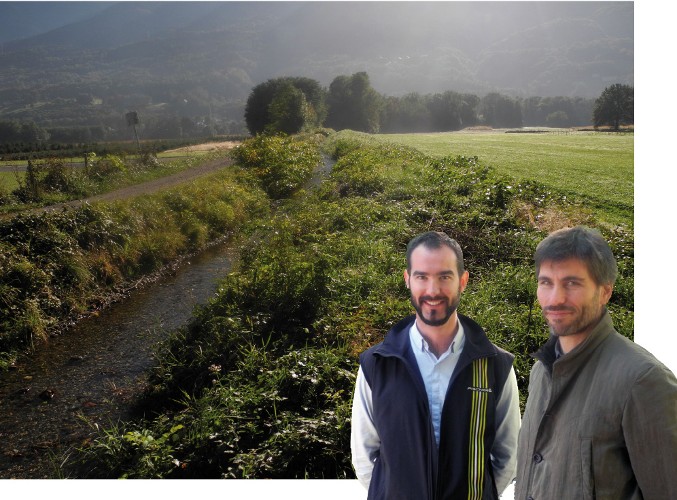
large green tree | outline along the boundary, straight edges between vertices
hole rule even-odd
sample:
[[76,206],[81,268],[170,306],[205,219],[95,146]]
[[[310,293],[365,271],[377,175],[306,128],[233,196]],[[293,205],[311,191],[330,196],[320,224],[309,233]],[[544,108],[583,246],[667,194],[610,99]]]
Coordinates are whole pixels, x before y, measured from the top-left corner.
[[327,98],[328,107],[327,126],[337,130],[348,129],[365,132],[375,133],[380,131],[380,111],[383,104],[383,97],[371,87],[367,72],[359,72],[349,76],[342,75],[335,78],[330,85],[329,92]]
[[385,133],[400,132],[427,132],[432,130],[432,124],[429,110],[428,110],[426,97],[416,93],[410,93],[400,97],[389,96],[384,98],[380,114],[380,131]]
[[605,88],[601,95],[595,102],[593,110],[593,123],[596,128],[602,125],[609,125],[613,126],[614,130],[619,130],[621,125],[634,124],[634,87],[622,84],[614,84]]
[[290,134],[296,133],[309,128],[321,126],[326,116],[326,92],[317,81],[303,77],[282,77],[269,80],[254,87],[248,98],[245,109],[245,120],[247,127],[251,134],[255,135],[265,132],[284,132]]
[[443,93],[438,93],[431,96],[428,104],[435,128],[435,130],[444,131],[459,130],[465,127],[476,125],[478,121],[477,116],[477,109],[481,99],[477,96],[472,94],[463,94],[451,91],[447,91]]
[[278,90],[270,103],[268,107],[269,122],[265,126],[264,131],[270,133],[282,132],[286,134],[292,134],[300,132],[304,127],[307,122],[312,121],[312,113],[303,92],[289,83],[287,83]]

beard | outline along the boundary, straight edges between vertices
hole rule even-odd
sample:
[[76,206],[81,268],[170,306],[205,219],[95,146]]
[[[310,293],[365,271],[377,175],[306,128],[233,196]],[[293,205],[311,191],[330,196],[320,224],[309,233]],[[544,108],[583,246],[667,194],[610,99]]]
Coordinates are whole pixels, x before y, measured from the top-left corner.
[[[598,306],[599,302],[599,291],[597,291],[594,296],[592,301],[588,304],[581,307],[580,312],[569,324],[559,324],[551,322],[546,315],[546,320],[549,326],[551,334],[559,337],[577,334],[589,329],[599,321],[602,315],[604,308],[603,306]],[[576,312],[575,308],[564,306],[554,306],[546,308],[543,312],[545,314],[549,311],[569,311]]]
[[[451,301],[446,297],[421,296],[418,301],[413,295],[410,296],[410,300],[412,305],[416,311],[418,316],[425,325],[436,327],[441,326],[447,323],[458,307],[460,303],[460,287],[455,297],[452,297]],[[442,315],[437,314],[437,311],[433,309],[428,317],[425,315],[422,308],[421,303],[427,301],[433,301],[436,300],[442,300],[447,304]]]

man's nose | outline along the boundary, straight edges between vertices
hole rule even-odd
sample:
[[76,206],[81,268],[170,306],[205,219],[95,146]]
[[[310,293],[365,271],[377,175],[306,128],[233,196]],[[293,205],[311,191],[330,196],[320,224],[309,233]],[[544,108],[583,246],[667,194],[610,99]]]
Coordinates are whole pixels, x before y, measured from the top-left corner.
[[435,296],[439,293],[441,289],[440,285],[439,280],[435,279],[432,279],[428,280],[426,292],[429,295]]
[[550,305],[558,305],[562,304],[566,302],[567,295],[565,287],[557,285],[552,287],[551,294],[550,292],[549,296]]

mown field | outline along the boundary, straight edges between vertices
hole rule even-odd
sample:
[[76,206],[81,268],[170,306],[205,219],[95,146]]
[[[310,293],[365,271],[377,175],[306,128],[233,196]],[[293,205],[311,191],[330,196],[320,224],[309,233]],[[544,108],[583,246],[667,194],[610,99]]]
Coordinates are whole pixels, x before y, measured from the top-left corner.
[[[151,389],[137,403],[145,418],[103,429],[94,440],[69,459],[61,474],[74,477],[185,478],[353,478],[349,446],[351,401],[359,351],[381,340],[390,325],[412,311],[402,277],[405,247],[410,238],[425,230],[444,230],[457,239],[464,249],[471,280],[458,309],[478,321],[494,342],[516,355],[515,367],[523,403],[533,352],[548,336],[535,296],[532,256],[537,243],[552,229],[580,223],[600,228],[618,259],[620,273],[609,308],[618,330],[632,339],[634,310],[634,264],[632,207],[603,199],[592,205],[589,191],[579,193],[537,179],[511,176],[484,161],[478,152],[464,151],[465,156],[433,154],[363,134],[331,133],[321,144],[300,137],[296,143],[267,137],[248,141],[234,152],[241,169],[253,174],[271,202],[272,212],[261,211],[238,230],[240,258],[211,301],[197,310],[191,323],[172,333],[158,351],[158,363],[150,377]],[[299,189],[310,172],[304,166],[316,163],[320,150],[336,159],[331,176],[316,190]]]
[[[374,136],[380,140],[391,141],[413,147],[436,158],[459,155],[480,157],[482,164],[495,168],[498,172],[523,180],[536,180],[579,199],[584,199],[591,205],[604,207],[600,214],[614,222],[622,223],[625,218],[632,217],[634,204],[634,134],[628,133],[619,134],[578,131],[531,133],[508,133],[504,130],[494,131],[462,132],[427,134],[393,134]],[[617,210],[608,210],[615,204]]]

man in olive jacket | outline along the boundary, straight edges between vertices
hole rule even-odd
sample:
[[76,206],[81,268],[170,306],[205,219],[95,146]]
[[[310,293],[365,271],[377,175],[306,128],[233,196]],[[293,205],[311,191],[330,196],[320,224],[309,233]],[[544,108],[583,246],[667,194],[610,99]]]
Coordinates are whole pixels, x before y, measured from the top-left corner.
[[518,463],[515,496],[519,500],[582,499],[677,499],[677,381],[674,375],[651,354],[616,331],[606,307],[611,296],[617,273],[616,262],[608,245],[598,231],[579,226],[554,232],[539,244],[535,253],[538,299],[551,332],[551,337],[535,355],[537,361],[531,371],[528,396],[518,442]]

